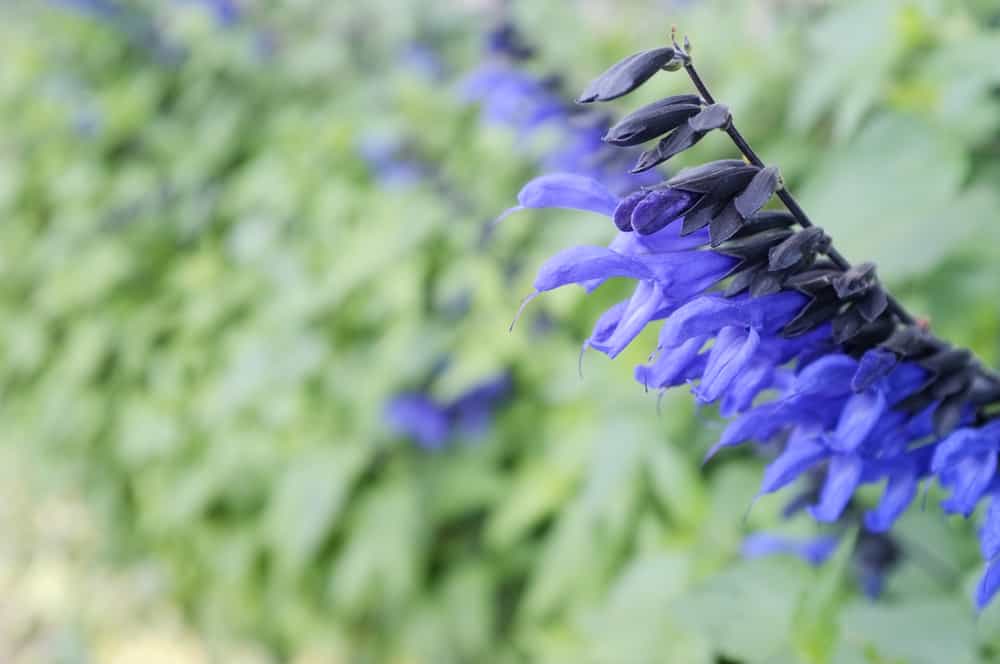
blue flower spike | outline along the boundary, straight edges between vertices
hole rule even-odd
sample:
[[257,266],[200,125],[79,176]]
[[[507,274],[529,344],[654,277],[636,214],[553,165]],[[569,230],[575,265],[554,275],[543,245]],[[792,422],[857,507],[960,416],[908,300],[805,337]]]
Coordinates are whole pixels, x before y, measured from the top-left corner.
[[[766,166],[736,129],[729,109],[714,101],[684,47],[674,46],[641,52],[614,65],[587,88],[579,101],[587,103],[621,98],[665,70],[685,69],[698,94],[667,97],[630,114],[605,134],[608,144],[632,147],[656,139],[660,143],[640,156],[635,171],[667,161],[713,131],[725,131],[742,154],[742,159],[724,159],[681,171],[669,180],[649,184],[613,201],[593,181],[544,178],[527,184],[518,197],[522,207],[578,208],[610,217],[617,232],[608,247],[577,247],[560,253],[543,266],[535,283],[536,294],[573,283],[591,292],[612,277],[636,281],[633,296],[604,313],[583,346],[617,357],[649,325],[660,325],[657,345],[647,364],[636,367],[635,379],[647,389],[662,390],[687,384],[700,404],[716,403],[730,423],[705,460],[729,447],[750,443],[781,451],[765,469],[760,493],[771,493],[807,479],[813,488],[801,507],[817,521],[842,529],[848,524],[861,528],[854,556],[859,583],[867,595],[876,596],[902,550],[888,533],[926,481],[935,480],[950,493],[941,508],[968,517],[982,500],[990,502],[979,531],[982,552],[987,564],[974,601],[982,609],[1000,589],[1000,480],[997,469],[1000,446],[1000,378],[965,350],[953,348],[922,326],[886,292],[870,262],[851,266],[787,191],[776,168]],[[792,553],[818,565],[828,556],[837,539],[797,540],[760,534],[747,540],[745,554]],[[880,500],[866,509],[856,505],[856,490],[867,483],[883,486]],[[788,212],[768,207],[777,196]]]

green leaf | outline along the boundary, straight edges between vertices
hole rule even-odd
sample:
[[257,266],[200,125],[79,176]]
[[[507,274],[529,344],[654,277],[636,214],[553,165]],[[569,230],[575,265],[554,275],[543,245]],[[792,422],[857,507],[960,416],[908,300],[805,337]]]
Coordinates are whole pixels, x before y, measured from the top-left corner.
[[792,628],[792,638],[797,650],[805,660],[814,664],[825,664],[830,661],[838,634],[838,613],[844,594],[844,585],[849,573],[857,539],[857,527],[841,538],[835,554],[819,568],[816,581],[802,595]]
[[891,282],[928,272],[951,252],[972,239],[988,220],[967,214],[982,211],[976,199],[964,201],[959,198],[960,186],[969,165],[959,146],[916,119],[885,113],[876,119],[849,145],[836,150],[817,164],[801,191],[803,205],[815,223],[824,227],[842,253],[852,262],[873,261],[878,264],[880,274]]
[[788,649],[790,635],[801,596],[808,588],[810,573],[805,563],[794,559],[774,557],[738,562],[678,599],[673,606],[674,621],[702,635],[721,653],[732,659],[750,664],[767,664]]
[[305,566],[334,527],[342,511],[355,479],[364,467],[369,455],[363,447],[346,445],[324,450],[320,450],[299,458],[286,469],[277,481],[268,518],[268,531],[270,543],[280,567],[286,571],[297,572]]
[[[847,605],[841,615],[841,650],[845,652],[864,652],[870,662],[882,662],[906,664],[937,664],[941,662],[952,664],[974,664],[979,661],[972,608],[969,602],[957,598],[949,600],[911,600],[897,606],[886,603],[873,604],[858,602]],[[835,664],[846,661],[839,653]]]

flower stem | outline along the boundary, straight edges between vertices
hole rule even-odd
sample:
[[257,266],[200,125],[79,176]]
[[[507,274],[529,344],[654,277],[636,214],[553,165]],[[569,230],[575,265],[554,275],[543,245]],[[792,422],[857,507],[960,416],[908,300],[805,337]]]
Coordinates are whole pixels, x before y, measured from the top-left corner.
[[[788,190],[783,187],[776,192],[778,197],[803,229],[815,226],[808,216]],[[761,168],[766,166],[760,158],[737,129],[731,120],[725,130],[739,150],[749,162]],[[692,82],[706,103],[713,105],[716,101],[695,68],[691,60],[688,56],[685,61],[684,67]],[[890,311],[904,324],[911,325],[915,323],[915,319],[892,295],[887,293]],[[850,263],[841,253],[831,246],[825,253],[835,265],[846,271],[851,267]]]

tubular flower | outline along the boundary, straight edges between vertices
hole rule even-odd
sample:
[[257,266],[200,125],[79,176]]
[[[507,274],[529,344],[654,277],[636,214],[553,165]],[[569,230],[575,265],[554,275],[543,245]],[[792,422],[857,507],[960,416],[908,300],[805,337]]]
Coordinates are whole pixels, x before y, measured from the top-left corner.
[[[636,281],[632,296],[603,313],[583,346],[617,357],[650,323],[659,325],[658,342],[649,362],[636,368],[635,377],[645,388],[662,389],[688,383],[699,404],[717,403],[730,422],[709,457],[728,447],[751,443],[781,450],[765,469],[760,493],[778,491],[807,475],[817,483],[805,507],[817,522],[841,523],[861,484],[884,484],[879,503],[860,515],[860,541],[873,550],[917,494],[921,481],[934,479],[951,492],[943,509],[969,516],[981,500],[990,500],[981,532],[982,553],[989,563],[975,601],[982,608],[1000,587],[1000,482],[996,474],[1000,441],[1000,419],[992,419],[1000,394],[1000,379],[964,350],[954,349],[917,324],[883,288],[871,263],[850,266],[784,188],[778,170],[764,165],[736,129],[728,109],[716,103],[698,75],[686,50],[677,45],[643,52],[619,62],[591,84],[580,99],[584,103],[614,99],[631,92],[661,70],[686,69],[700,94],[669,97],[630,114],[604,136],[609,144],[631,146],[659,138],[657,145],[640,156],[635,172],[663,162],[715,130],[726,131],[743,154],[744,160],[720,160],[692,168],[621,198],[597,180],[581,176],[548,175],[526,184],[515,209],[554,207],[577,209],[610,217],[618,233],[607,247],[576,247],[556,255],[541,267],[531,297],[574,282],[590,292],[612,277]],[[750,541],[750,552],[791,551],[818,563],[828,552],[829,542],[793,542],[762,538]],[[881,587],[881,574],[870,560],[860,574],[865,589],[873,593]],[[789,212],[762,209],[777,194]],[[868,558],[895,560],[881,548]]]

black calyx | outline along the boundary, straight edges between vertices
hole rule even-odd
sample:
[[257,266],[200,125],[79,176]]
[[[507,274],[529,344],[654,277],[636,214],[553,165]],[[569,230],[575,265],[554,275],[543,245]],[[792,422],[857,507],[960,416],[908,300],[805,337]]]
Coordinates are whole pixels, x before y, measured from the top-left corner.
[[631,172],[639,173],[654,167],[668,160],[674,156],[690,148],[702,139],[709,131],[726,126],[730,120],[730,114],[728,108],[719,104],[713,104],[690,116],[685,123],[679,125],[653,148],[642,153]]
[[628,94],[643,84],[658,71],[670,63],[677,55],[672,47],[663,47],[634,54],[618,62],[589,84],[577,101],[581,103],[589,103],[599,101],[609,101]]
[[645,106],[626,116],[609,130],[602,140],[615,146],[630,146],[637,145],[672,131],[684,124],[687,120],[701,111],[701,101],[698,96],[689,94],[672,96]]
[[739,194],[734,200],[735,207],[741,216],[745,219],[749,218],[763,207],[770,199],[778,189],[780,182],[780,176],[777,168],[772,166],[764,168],[757,172],[744,191]]

